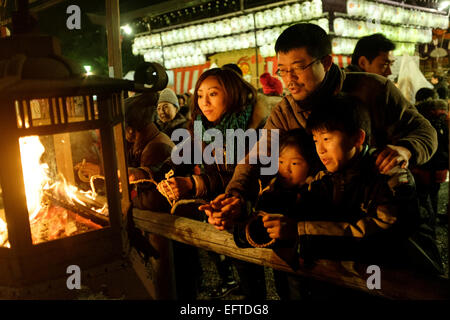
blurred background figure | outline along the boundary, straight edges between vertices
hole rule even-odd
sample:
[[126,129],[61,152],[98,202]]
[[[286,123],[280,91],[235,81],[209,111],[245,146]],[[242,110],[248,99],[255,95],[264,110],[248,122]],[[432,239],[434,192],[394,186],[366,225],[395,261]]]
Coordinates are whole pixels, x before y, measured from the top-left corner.
[[169,88],[166,88],[160,92],[160,93],[157,105],[157,110],[158,118],[156,121],[156,125],[158,126],[159,130],[166,134],[170,138],[174,130],[180,128],[187,128],[188,121],[180,112],[180,107],[178,98],[174,91]]
[[359,38],[352,55],[351,65],[347,67],[346,71],[351,72],[365,72],[374,73],[386,77],[392,74],[391,67],[394,61],[392,52],[395,48],[395,44],[390,40],[386,38],[383,34],[378,33]]
[[187,120],[189,120],[191,119],[189,103],[188,102],[187,96],[184,94],[179,94],[177,96],[179,104],[179,113],[184,116]]
[[283,90],[283,86],[281,82],[278,78],[272,76],[267,71],[260,76],[260,82],[262,86],[263,93],[266,97],[266,99],[268,106],[271,110],[276,104],[282,100]]
[[228,63],[230,64],[226,64],[222,66],[222,68],[229,69],[230,69],[238,73],[241,77],[243,76],[243,72],[238,65],[233,63]]
[[444,76],[437,73],[433,73],[431,80],[432,85],[433,83],[434,88],[438,94],[440,99],[442,99],[446,100],[449,98],[449,94],[448,83]]
[[[421,205],[428,210],[428,222],[435,237],[435,228],[438,221],[438,195],[442,183],[446,181],[448,174],[449,153],[448,110],[448,104],[446,100],[438,99],[438,94],[435,89],[425,88],[420,88],[416,94],[416,106],[418,110],[424,117],[428,119],[437,132],[438,140],[438,149],[431,159],[426,163],[412,169],[416,183],[417,191]],[[448,217],[443,217],[445,222]]]
[[400,66],[397,85],[399,89],[407,100],[412,104],[416,104],[416,94],[420,88],[428,88],[433,89],[433,85],[427,80],[419,68],[419,64],[418,57],[414,57],[406,55],[401,57]]
[[[174,144],[166,134],[162,133],[152,121],[158,97],[157,93],[148,93],[144,94],[137,94],[132,97],[125,99],[125,128],[127,147],[128,175],[131,183],[144,180],[153,179],[158,181],[163,177],[165,172],[160,172],[161,165],[171,154]],[[168,202],[157,190],[153,183],[143,182],[134,185],[136,188],[134,193],[132,193],[133,203],[136,208],[160,211],[165,211],[169,210]]]

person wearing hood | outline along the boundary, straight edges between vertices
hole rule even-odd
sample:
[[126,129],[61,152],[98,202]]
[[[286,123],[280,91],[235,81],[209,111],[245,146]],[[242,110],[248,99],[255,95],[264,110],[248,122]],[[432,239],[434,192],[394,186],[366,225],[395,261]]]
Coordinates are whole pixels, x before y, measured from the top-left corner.
[[[293,129],[304,128],[309,115],[322,99],[342,92],[358,98],[362,101],[366,120],[370,122],[371,137],[368,146],[379,149],[375,164],[381,174],[386,174],[399,165],[405,167],[419,165],[428,161],[437,149],[437,137],[435,129],[404,97],[395,85],[385,77],[369,73],[346,73],[332,62],[330,38],[322,28],[310,23],[299,23],[291,26],[282,32],[275,44],[279,68],[277,72],[290,92],[273,108],[264,129],[278,129],[280,134]],[[249,193],[259,173],[260,164],[249,164],[248,158],[245,163],[237,165],[232,180],[228,183],[225,193],[216,197],[205,211],[209,218],[209,222],[219,230],[224,230],[229,228],[246,214],[244,207],[246,200],[254,201],[256,197]],[[271,134],[267,134],[267,139],[258,141],[258,150],[271,150]]]
[[187,128],[188,121],[180,112],[180,107],[178,98],[174,91],[169,88],[166,88],[160,93],[157,105],[157,109],[158,119],[155,121],[160,131],[171,137],[173,131],[179,128]]
[[436,73],[434,73],[431,78],[431,82],[434,86],[434,87],[438,94],[440,99],[448,100],[449,96],[449,91],[448,84],[446,80],[443,76]]
[[125,99],[125,133],[127,144],[128,173],[130,182],[136,185],[136,192],[132,192],[132,198],[134,206],[141,209],[156,210],[164,211],[169,209],[167,200],[158,192],[155,185],[149,182],[143,183],[136,183],[134,182],[152,179],[158,181],[163,178],[164,172],[160,172],[162,164],[171,153],[174,144],[167,135],[160,131],[152,121],[155,107],[158,97],[156,93],[145,93],[136,95],[132,97]]
[[[427,209],[428,213],[428,223],[432,231],[432,233],[435,237],[435,227],[439,217],[438,206],[438,196],[441,185],[446,179],[448,175],[449,153],[449,139],[448,116],[448,105],[447,100],[439,99],[436,90],[427,88],[421,88],[416,95],[416,106],[418,110],[425,118],[429,120],[431,124],[436,130],[438,139],[438,147],[436,152],[429,161],[422,165],[412,169],[416,183],[420,202],[423,207]],[[446,221],[446,216],[442,215],[443,220]]]

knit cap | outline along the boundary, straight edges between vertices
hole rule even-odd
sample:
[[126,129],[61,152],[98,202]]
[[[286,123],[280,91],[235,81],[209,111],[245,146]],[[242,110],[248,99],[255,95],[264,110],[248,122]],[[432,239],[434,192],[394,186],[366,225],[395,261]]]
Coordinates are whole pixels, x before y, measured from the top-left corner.
[[283,87],[281,82],[280,80],[276,78],[271,76],[268,72],[264,73],[260,76],[260,81],[262,85],[264,94],[272,94],[281,95],[283,91]]
[[159,96],[158,103],[158,104],[162,102],[167,102],[173,104],[179,111],[180,107],[179,104],[178,99],[174,91],[169,88],[165,88],[165,89],[161,91]]

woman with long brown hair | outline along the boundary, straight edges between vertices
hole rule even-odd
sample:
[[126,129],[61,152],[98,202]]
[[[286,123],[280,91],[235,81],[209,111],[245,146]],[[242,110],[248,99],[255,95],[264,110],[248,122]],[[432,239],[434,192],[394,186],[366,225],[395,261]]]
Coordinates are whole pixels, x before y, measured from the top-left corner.
[[[236,165],[239,159],[235,159],[230,163],[226,161],[226,129],[232,129],[237,130],[258,129],[263,127],[270,111],[264,102],[258,99],[255,88],[233,70],[224,68],[214,68],[206,71],[200,76],[196,84],[191,104],[192,116],[192,121],[190,126],[192,146],[194,126],[201,124],[202,132],[202,138],[207,129],[216,129],[222,134],[223,148],[222,152],[214,154],[215,160],[212,164],[202,163],[199,171],[194,169],[194,164],[189,165],[190,170],[186,170],[186,165],[174,166],[175,176],[159,184],[158,189],[173,201],[186,198],[201,198],[209,201],[224,192],[226,185],[231,179]],[[235,264],[241,280],[241,288],[244,294],[251,299],[265,299],[264,269],[262,267],[235,260]],[[217,267],[227,269],[222,272],[223,286],[211,295],[218,298],[228,293],[233,288],[233,282],[229,275],[230,265],[220,263]],[[203,140],[201,144],[201,155],[210,142]],[[259,190],[255,189],[256,195]]]

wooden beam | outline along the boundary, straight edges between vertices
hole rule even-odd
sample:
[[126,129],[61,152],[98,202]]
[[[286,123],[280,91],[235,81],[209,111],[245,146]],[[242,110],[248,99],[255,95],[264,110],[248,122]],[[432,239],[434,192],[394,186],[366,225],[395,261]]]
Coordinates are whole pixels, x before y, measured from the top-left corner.
[[206,223],[183,217],[173,216],[167,213],[158,213],[145,210],[133,209],[133,216],[136,227],[144,231],[163,236],[167,238],[249,262],[270,267],[275,269],[308,277],[363,291],[373,295],[393,299],[450,299],[449,280],[415,273],[409,270],[382,269],[380,290],[368,290],[366,282],[368,277],[367,266],[358,264],[351,261],[341,261],[319,260],[313,267],[306,267],[300,259],[300,269],[295,272],[270,249],[260,248],[239,248],[235,245],[232,234],[228,232],[216,230],[213,226]]
[[121,51],[120,28],[120,21],[119,0],[106,0],[106,17],[107,33],[108,55],[109,76],[116,78],[122,78],[122,60]]

